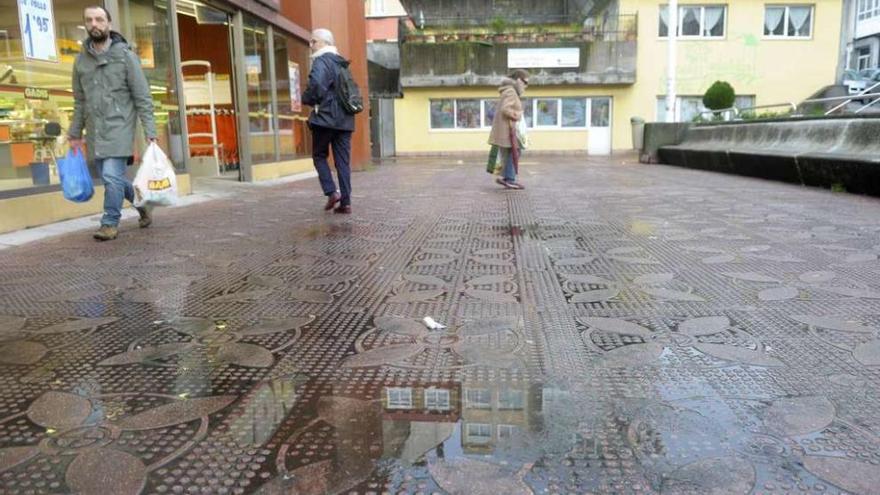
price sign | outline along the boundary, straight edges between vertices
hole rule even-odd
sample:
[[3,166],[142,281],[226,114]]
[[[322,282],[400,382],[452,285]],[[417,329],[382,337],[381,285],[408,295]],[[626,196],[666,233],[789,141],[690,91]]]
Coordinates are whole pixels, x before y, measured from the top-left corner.
[[58,62],[52,0],[18,0],[18,7],[23,47],[26,58],[53,62]]

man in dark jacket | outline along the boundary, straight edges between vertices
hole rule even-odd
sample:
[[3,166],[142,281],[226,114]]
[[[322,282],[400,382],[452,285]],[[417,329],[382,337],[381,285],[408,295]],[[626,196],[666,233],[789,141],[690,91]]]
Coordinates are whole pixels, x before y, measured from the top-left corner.
[[[334,209],[334,213],[351,214],[351,188],[350,171],[351,137],[355,127],[354,116],[346,111],[338,100],[335,88],[339,67],[345,67],[350,63],[338,54],[332,33],[325,29],[317,29],[312,34],[310,41],[312,64],[307,88],[301,97],[304,103],[314,108],[308,120],[313,138],[313,159],[323,191],[327,199],[325,210]],[[339,184],[339,190],[334,182],[328,162],[329,150],[331,145]]]
[[[91,6],[84,9],[84,24],[89,36],[83,43],[82,52],[77,56],[73,70],[74,113],[68,135],[71,146],[82,150],[82,135],[85,128],[88,155],[101,173],[105,189],[104,210],[100,228],[94,235],[95,239],[104,241],[115,239],[124,199],[134,202],[134,190],[131,182],[126,176],[126,167],[133,155],[136,121],[140,120],[148,141],[155,142],[157,136],[153,114],[153,105],[149,86],[140,65],[138,57],[120,34],[111,30],[109,13],[101,6]],[[152,220],[147,208],[138,208],[141,229],[149,226]]]

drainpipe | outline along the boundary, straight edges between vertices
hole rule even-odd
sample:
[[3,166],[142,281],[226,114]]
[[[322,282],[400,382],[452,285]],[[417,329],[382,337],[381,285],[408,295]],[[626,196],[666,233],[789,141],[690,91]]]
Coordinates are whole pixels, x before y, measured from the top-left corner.
[[678,0],[669,0],[668,9],[668,67],[666,97],[666,122],[676,122],[675,110],[676,92],[677,47],[678,15]]

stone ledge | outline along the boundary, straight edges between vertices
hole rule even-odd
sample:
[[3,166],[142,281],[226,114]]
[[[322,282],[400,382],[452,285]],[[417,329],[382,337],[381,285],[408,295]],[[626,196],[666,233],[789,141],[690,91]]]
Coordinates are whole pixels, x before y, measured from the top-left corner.
[[678,143],[658,147],[658,155],[660,163],[775,180],[816,187],[843,187],[850,192],[880,196],[880,143],[876,138],[880,133],[880,119],[827,119],[786,122],[754,122],[690,127]]

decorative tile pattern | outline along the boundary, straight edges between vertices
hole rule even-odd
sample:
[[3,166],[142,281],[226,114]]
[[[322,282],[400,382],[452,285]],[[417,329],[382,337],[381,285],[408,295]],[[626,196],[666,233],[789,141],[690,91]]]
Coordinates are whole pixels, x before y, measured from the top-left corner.
[[[313,182],[241,191],[241,196],[157,214],[154,226],[144,232],[127,223],[114,243],[95,243],[83,232],[0,252],[0,494],[138,493],[285,494],[369,493],[874,494],[880,481],[880,201],[692,170],[579,158],[553,158],[524,167],[525,192],[499,189],[479,166],[453,166],[446,160],[403,160],[355,175],[354,215],[326,215]],[[445,326],[430,330],[426,315]]]

